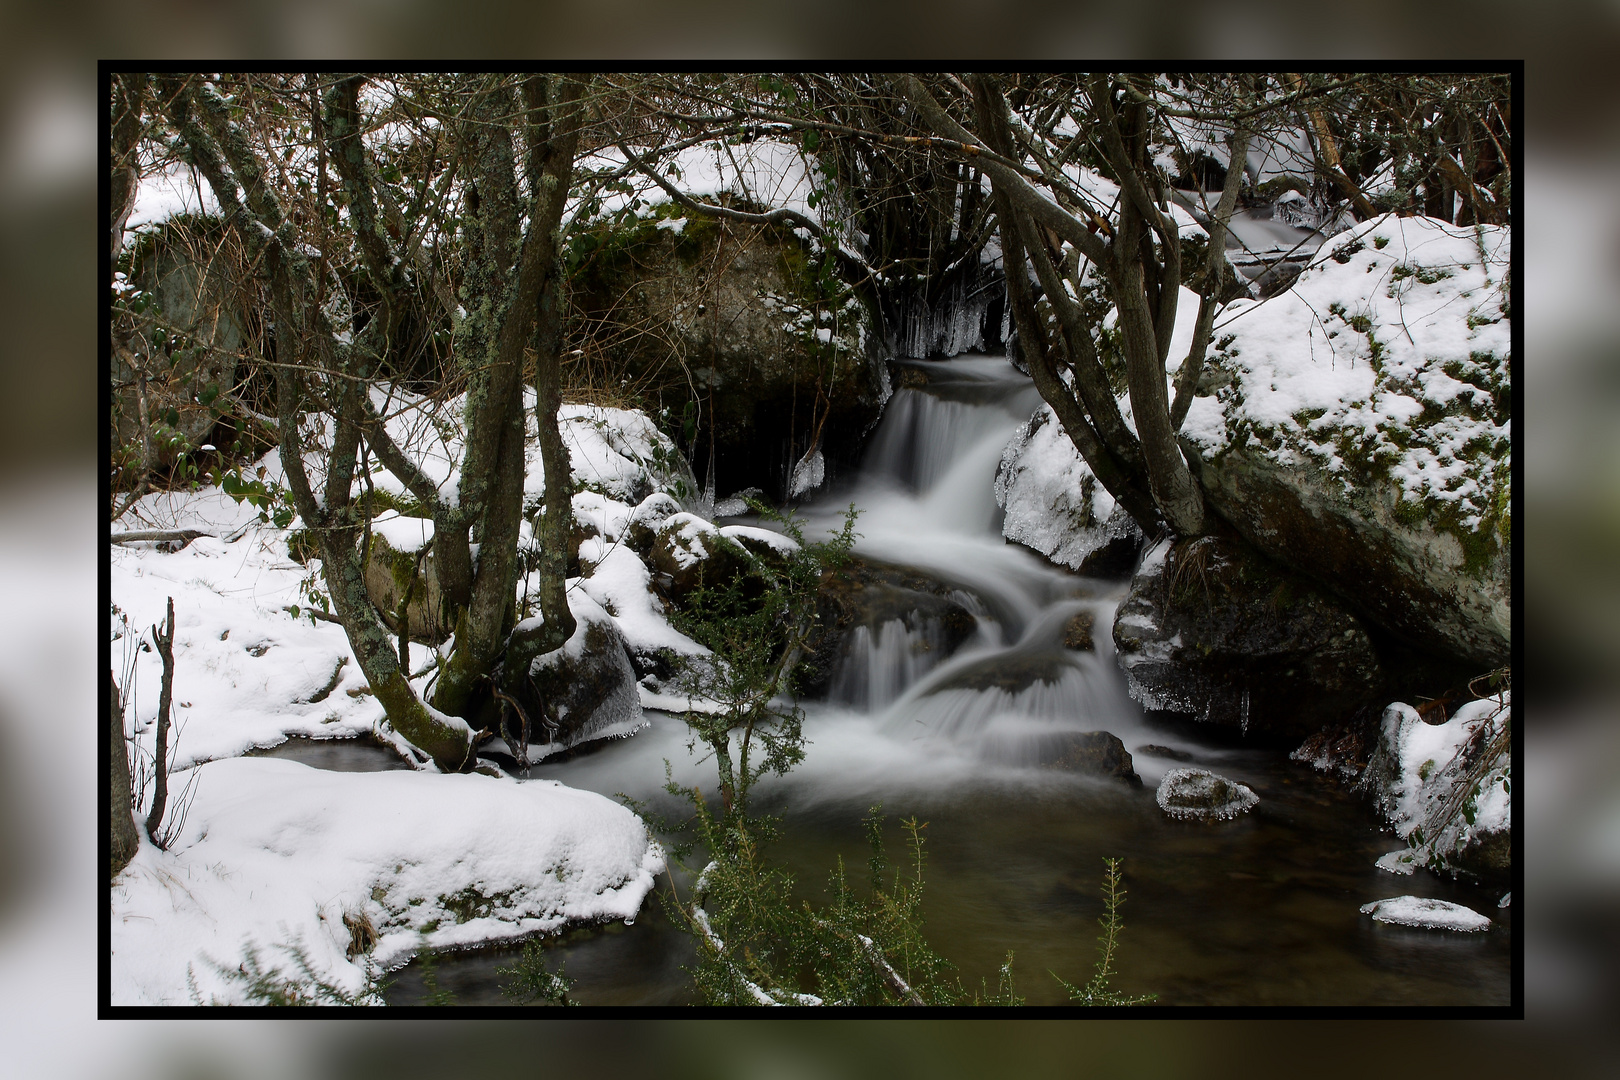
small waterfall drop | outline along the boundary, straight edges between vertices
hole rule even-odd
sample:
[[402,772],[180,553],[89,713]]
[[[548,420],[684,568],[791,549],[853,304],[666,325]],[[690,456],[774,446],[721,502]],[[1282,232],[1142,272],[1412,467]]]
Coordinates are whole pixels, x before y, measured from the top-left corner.
[[[828,702],[867,717],[871,729],[925,754],[946,746],[975,759],[1014,765],[1035,764],[1042,740],[1066,732],[1137,729],[1142,719],[1114,666],[1106,628],[1094,636],[1093,652],[1064,647],[1065,627],[1080,616],[1095,628],[1111,626],[1114,604],[1094,583],[1063,572],[1026,550],[1004,542],[992,485],[1002,450],[1040,400],[1029,381],[1003,358],[978,356],[917,365],[925,385],[912,384],[892,398],[854,484],[825,502],[859,507],[857,556],[932,576],[977,620],[978,629],[948,655],[940,624],[916,612],[853,628],[831,679]],[[833,524],[811,507],[811,522]]]

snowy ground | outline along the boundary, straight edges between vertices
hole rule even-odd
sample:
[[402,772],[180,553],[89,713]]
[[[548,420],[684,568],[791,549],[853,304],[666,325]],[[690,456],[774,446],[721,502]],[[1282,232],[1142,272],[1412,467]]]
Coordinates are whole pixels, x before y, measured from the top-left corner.
[[[464,945],[586,922],[633,918],[663,866],[663,854],[636,816],[613,800],[546,781],[439,774],[428,764],[393,773],[328,773],[290,761],[239,756],[294,735],[335,738],[372,734],[396,743],[338,625],[309,617],[310,593],[322,587],[318,560],[302,566],[288,552],[289,529],[278,529],[215,487],[146,496],[119,528],[189,528],[209,533],[175,552],[151,541],[110,545],[112,665],[124,694],[126,729],[138,784],[151,774],[162,665],[149,633],[173,597],[176,619],[170,821],[178,821],[166,852],[147,842],[112,890],[112,1000],[115,1005],[239,1001],[242,986],[220,975],[254,948],[268,966],[291,969],[290,947],[300,947],[320,976],[352,992],[363,989],[367,974],[402,962],[418,948]],[[631,646],[699,650],[669,625],[642,561],[620,541],[640,503],[679,509],[670,491],[689,493],[689,477],[644,415],[575,405],[562,416],[576,490],[576,513],[599,531],[582,552],[591,576],[570,581],[571,599],[612,616]],[[413,442],[426,469],[447,487],[462,449],[453,438]],[[411,646],[419,691],[430,676],[432,649]],[[385,528],[403,544],[405,529],[431,524],[394,514]],[[533,502],[544,487],[536,453],[525,488]],[[433,430],[407,409],[390,426]],[[376,936],[364,950],[350,950],[362,923]],[[269,481],[281,476],[274,452],[260,462]],[[656,686],[642,686],[642,701],[668,704]],[[142,816],[150,799],[150,783],[138,796]]]

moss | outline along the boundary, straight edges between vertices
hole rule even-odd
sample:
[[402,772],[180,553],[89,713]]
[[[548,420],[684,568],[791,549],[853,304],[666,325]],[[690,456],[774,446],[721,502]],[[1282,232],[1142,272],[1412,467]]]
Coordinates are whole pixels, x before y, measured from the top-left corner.
[[417,553],[395,551],[381,535],[372,534],[369,548],[366,554],[366,560],[369,564],[375,557],[386,559],[392,581],[395,587],[397,596],[404,596],[416,574],[417,566]]
[[474,918],[488,917],[498,908],[510,906],[516,893],[515,889],[486,894],[479,890],[476,885],[470,885],[456,893],[444,895],[438,898],[442,906],[455,916],[457,923],[464,923]]
[[1453,276],[1449,269],[1442,267],[1433,267],[1401,263],[1393,267],[1390,274],[1391,282],[1396,283],[1413,277],[1421,284],[1433,284]]
[[398,494],[378,489],[363,493],[357,501],[359,511],[366,517],[375,517],[391,509],[401,516],[425,519],[431,518],[431,511],[414,496],[407,492]]
[[1347,264],[1353,256],[1364,249],[1364,245],[1358,240],[1341,246],[1331,254],[1336,263]]

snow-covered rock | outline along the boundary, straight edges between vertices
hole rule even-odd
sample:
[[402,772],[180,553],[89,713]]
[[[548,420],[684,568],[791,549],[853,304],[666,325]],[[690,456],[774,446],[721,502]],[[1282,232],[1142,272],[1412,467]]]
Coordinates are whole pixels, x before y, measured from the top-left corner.
[[195,795],[180,833],[166,853],[146,843],[111,888],[111,1000],[114,1005],[178,1005],[243,1002],[241,985],[218,971],[236,969],[252,946],[265,966],[297,974],[287,948],[301,948],[315,974],[354,994],[365,989],[368,972],[399,965],[419,948],[442,948],[559,929],[574,923],[633,919],[665,863],[662,852],[635,814],[607,798],[547,781],[519,783],[475,775],[438,775],[418,772],[332,773],[281,760],[244,757],[197,766]]
[[1004,509],[1003,536],[1038,551],[1054,562],[1083,572],[1107,575],[1127,572],[1144,540],[1139,528],[1094,476],[1047,405],[1037,410],[1005,449],[995,482],[996,501]]
[[1511,595],[1509,509],[1511,442],[1510,232],[1501,226],[1460,227],[1427,218],[1377,217],[1328,241],[1289,291],[1265,301],[1236,300],[1223,311],[1215,330],[1216,351],[1203,383],[1213,393],[1195,400],[1182,433],[1200,451],[1194,457],[1211,504],[1260,550],[1318,579],[1373,621],[1418,646],[1480,665],[1505,663],[1510,647]]
[[1507,693],[1465,704],[1444,724],[1429,724],[1410,706],[1397,701],[1384,711],[1378,745],[1369,760],[1362,781],[1397,834],[1408,841],[1408,848],[1385,854],[1376,865],[1397,874],[1409,874],[1419,866],[1446,873],[1501,877],[1511,869],[1511,792],[1510,697]]
[[1397,925],[1465,932],[1479,932],[1489,928],[1491,920],[1467,907],[1446,901],[1408,895],[1368,903],[1359,908],[1362,913],[1371,915],[1374,921]]
[[1175,768],[1165,774],[1156,793],[1156,800],[1161,809],[1172,818],[1187,820],[1225,820],[1234,818],[1258,805],[1258,796],[1247,786],[1203,769]]
[[[518,684],[516,696],[533,722],[543,729],[530,731],[530,744],[538,744],[530,759],[595,739],[631,734],[644,724],[635,668],[631,663],[625,639],[617,621],[583,588],[572,588],[567,593],[570,611],[575,621],[575,630],[561,648],[535,656],[526,680]],[[526,628],[521,622],[514,634]]]

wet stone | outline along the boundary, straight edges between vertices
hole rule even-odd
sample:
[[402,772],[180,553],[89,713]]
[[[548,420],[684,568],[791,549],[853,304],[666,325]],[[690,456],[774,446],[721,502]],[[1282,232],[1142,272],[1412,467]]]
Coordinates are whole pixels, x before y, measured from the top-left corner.
[[1147,756],[1163,758],[1183,762],[1192,761],[1192,755],[1188,752],[1157,744],[1145,744],[1136,748],[1135,753]]
[[1083,774],[1116,778],[1137,787],[1142,786],[1142,780],[1135,771],[1132,757],[1119,738],[1105,730],[1081,733],[1068,732],[1042,739],[1038,751],[1040,765]]
[[1088,611],[1080,611],[1070,618],[1064,627],[1063,645],[1068,649],[1082,651],[1094,651],[1095,647],[1093,636],[1095,617],[1093,613]]

